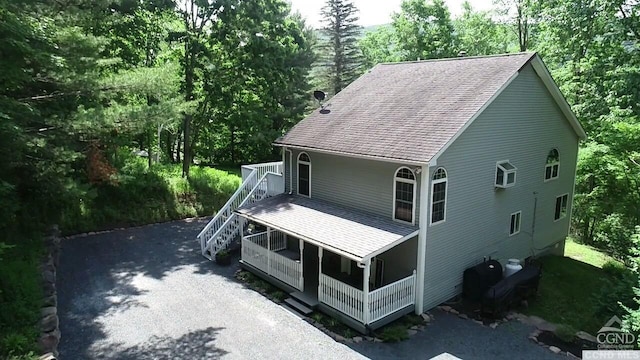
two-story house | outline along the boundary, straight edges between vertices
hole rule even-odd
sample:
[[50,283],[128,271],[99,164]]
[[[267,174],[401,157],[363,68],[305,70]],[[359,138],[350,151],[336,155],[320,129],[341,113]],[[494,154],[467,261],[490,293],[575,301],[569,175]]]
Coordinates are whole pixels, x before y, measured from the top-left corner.
[[289,291],[297,300],[340,318],[355,329],[376,328],[409,312],[421,313],[461,293],[463,270],[490,257],[504,261],[510,258],[522,259],[552,251],[562,253],[569,227],[579,140],[586,135],[537,53],[516,54],[385,64],[376,66],[328,101],[323,110],[315,111],[274,143],[282,149],[282,162],[243,167],[243,185],[229,202],[199,236],[203,255],[211,258],[242,232],[242,266]]

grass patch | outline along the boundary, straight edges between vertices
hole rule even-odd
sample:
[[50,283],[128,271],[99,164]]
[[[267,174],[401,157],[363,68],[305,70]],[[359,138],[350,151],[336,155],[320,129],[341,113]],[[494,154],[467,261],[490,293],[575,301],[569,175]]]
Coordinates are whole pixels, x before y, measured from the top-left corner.
[[42,302],[42,292],[38,267],[39,263],[44,251],[40,236],[13,236],[8,239],[9,248],[4,248],[0,258],[0,317],[0,358],[20,358],[29,359],[30,353],[36,351],[35,344],[39,331],[37,326]]
[[615,261],[614,259],[598,250],[590,246],[582,244],[576,242],[572,239],[568,238],[565,245],[565,256],[599,268],[602,268],[604,264],[608,262]]
[[252,289],[259,292],[264,294],[272,300],[277,302],[281,302],[285,300],[289,295],[275,286],[268,282],[247,271],[243,270],[239,270],[235,276],[238,280],[245,283]]
[[315,321],[323,325],[327,329],[336,334],[345,338],[345,339],[349,339],[357,335],[355,331],[344,324],[339,320],[333,317],[323,314],[319,312],[314,312],[310,317]]
[[408,331],[407,327],[403,324],[398,324],[396,325],[392,325],[384,327],[382,331],[378,336],[383,342],[387,342],[391,343],[394,342],[398,342],[406,340],[409,338]]
[[590,247],[567,240],[565,253],[567,257],[549,256],[540,259],[543,271],[537,298],[530,302],[528,309],[523,309],[524,313],[541,317],[548,321],[565,326],[569,329],[586,331],[593,334],[602,327],[611,316],[615,315],[619,316],[623,315],[617,301],[625,303],[632,299],[633,295],[630,284],[634,281],[629,271],[606,255]]
[[424,326],[424,320],[421,316],[413,314],[408,314],[385,326],[380,330],[377,331],[376,336],[384,342],[398,342],[406,340],[409,338],[408,330],[415,326]]

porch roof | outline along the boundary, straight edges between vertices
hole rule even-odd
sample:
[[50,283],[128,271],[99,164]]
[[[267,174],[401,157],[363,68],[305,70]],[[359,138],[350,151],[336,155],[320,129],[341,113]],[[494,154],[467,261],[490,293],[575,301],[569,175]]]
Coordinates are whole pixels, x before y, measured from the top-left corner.
[[417,235],[418,227],[402,224],[383,217],[319,200],[293,195],[281,194],[241,208],[236,211],[239,215],[332,251],[359,262],[377,255]]

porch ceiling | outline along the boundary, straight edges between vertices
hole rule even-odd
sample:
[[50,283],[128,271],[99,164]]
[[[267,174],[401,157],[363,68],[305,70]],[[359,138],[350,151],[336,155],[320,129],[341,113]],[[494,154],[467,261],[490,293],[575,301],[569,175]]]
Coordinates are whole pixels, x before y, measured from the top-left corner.
[[293,195],[281,194],[238,209],[237,213],[241,216],[273,228],[335,252],[359,262],[379,254],[416,235],[419,228],[414,226],[402,224],[383,217],[370,214],[361,211],[314,199]]

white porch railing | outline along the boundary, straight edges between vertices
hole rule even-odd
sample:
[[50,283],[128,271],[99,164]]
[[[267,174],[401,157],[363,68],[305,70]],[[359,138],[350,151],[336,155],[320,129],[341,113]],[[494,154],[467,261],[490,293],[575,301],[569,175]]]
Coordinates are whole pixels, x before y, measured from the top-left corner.
[[302,265],[300,261],[292,260],[268,249],[253,241],[264,242],[266,245],[266,233],[258,234],[243,238],[242,243],[242,260],[268,274],[301,291],[303,290],[303,284]]
[[[284,192],[284,182],[283,175],[252,168],[250,173],[244,180],[239,188],[222,208],[197,236],[200,243],[202,255],[211,259],[221,250],[226,248],[240,232],[242,224],[235,212],[235,210],[244,205],[254,203],[267,197],[276,195]],[[259,169],[269,169],[274,167],[270,165]]]
[[364,296],[362,291],[350,286],[324,274],[319,274],[319,285],[318,300],[351,317],[361,322],[364,322],[363,313],[363,300]]
[[373,322],[383,318],[415,302],[416,274],[415,269],[413,275],[410,276],[375,290],[369,293],[369,312],[370,310],[369,322]]
[[[272,251],[280,251],[286,249],[286,242],[285,235],[281,232],[276,231],[272,231],[269,237],[267,235],[267,231],[246,236],[244,238],[250,241]],[[267,247],[267,239],[270,238],[271,245]]]
[[320,274],[319,281],[319,285],[318,300],[323,303],[363,323],[368,324],[383,318],[410,305],[414,304],[415,300],[415,287],[416,275],[415,271],[412,275],[373,291],[368,294],[369,314],[364,314],[363,302],[364,296],[363,291],[346,284],[324,274]]
[[262,177],[265,173],[270,172],[277,174],[283,174],[283,162],[268,162],[270,163],[265,163],[245,165],[241,166],[241,171],[243,180],[247,178],[251,174],[253,170],[256,170],[258,178]]

